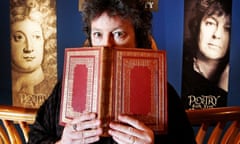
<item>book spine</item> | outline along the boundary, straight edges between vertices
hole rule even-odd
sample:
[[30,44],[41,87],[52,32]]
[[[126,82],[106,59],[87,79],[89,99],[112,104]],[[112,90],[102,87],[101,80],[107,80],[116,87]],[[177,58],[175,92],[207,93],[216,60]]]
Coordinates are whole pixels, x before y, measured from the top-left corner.
[[108,136],[107,132],[109,124],[112,118],[112,111],[111,107],[112,103],[112,85],[113,65],[113,57],[112,50],[114,49],[110,48],[104,47],[102,53],[102,60],[101,65],[102,63],[101,76],[101,84],[100,84],[102,88],[101,89],[100,99],[99,110],[98,114],[100,115],[100,119],[102,120],[102,124],[103,130],[104,131],[103,136]]

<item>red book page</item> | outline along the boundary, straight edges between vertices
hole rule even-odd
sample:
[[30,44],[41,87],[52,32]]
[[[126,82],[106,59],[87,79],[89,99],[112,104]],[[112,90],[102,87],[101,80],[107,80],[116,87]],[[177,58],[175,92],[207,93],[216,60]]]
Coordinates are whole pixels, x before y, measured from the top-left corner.
[[85,110],[86,109],[85,104],[86,104],[87,86],[87,74],[88,70],[86,66],[84,65],[76,65],[76,67],[74,69],[74,76],[73,87],[73,91],[72,96],[73,94],[72,102],[72,106],[74,111],[81,112]]
[[92,48],[93,49],[83,48],[67,48],[65,54],[64,69],[63,80],[61,105],[60,116],[60,124],[63,125],[67,122],[71,121],[75,117],[79,116],[82,112],[86,111],[97,112],[98,108],[98,101],[100,85],[100,61],[101,49],[97,48],[96,49]]
[[131,103],[129,111],[134,114],[139,114],[146,115],[151,112],[151,72],[148,68],[141,66],[135,66],[130,72],[130,103]]
[[129,114],[133,116],[143,122],[151,128],[158,133],[166,133],[167,129],[167,113],[166,78],[166,61],[165,52],[156,52],[145,50],[147,51],[141,50],[143,51],[125,50],[127,49],[117,51],[115,57],[117,62],[115,62],[114,71],[115,71],[113,88],[114,92],[114,102],[113,106],[115,117],[120,113]]

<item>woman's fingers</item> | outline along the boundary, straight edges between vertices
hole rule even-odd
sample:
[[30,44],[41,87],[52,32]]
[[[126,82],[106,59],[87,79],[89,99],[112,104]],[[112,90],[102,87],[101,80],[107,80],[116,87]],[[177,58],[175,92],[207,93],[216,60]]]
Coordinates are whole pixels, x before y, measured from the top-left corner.
[[143,123],[136,119],[132,117],[124,115],[120,115],[118,121],[119,119],[120,123],[114,122],[112,122],[111,121],[110,126],[109,134],[113,136],[113,139],[117,141],[119,143],[136,143],[134,144],[141,143],[149,143],[149,144],[153,143],[154,139],[154,134],[152,130]]

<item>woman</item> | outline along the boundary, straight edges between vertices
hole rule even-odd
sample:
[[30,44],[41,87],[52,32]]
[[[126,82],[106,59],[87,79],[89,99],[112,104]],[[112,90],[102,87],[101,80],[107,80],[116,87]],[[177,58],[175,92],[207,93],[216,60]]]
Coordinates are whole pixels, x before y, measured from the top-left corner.
[[[111,137],[100,137],[103,131],[101,127],[101,121],[96,118],[98,114],[86,112],[63,127],[59,125],[59,111],[61,99],[61,83],[59,83],[53,93],[45,103],[40,108],[34,124],[29,134],[29,143],[95,143],[93,142],[106,144],[109,143],[145,143],[149,144],[156,143],[193,143],[195,142],[192,128],[187,118],[187,116],[179,98],[175,90],[168,84],[168,104],[169,108],[168,113],[168,133],[160,135],[154,134],[153,130],[146,126],[145,124],[138,120],[126,115],[119,115],[118,119],[121,123],[110,122],[110,128],[109,133]],[[152,14],[148,10],[144,10],[144,3],[139,2],[139,0],[90,0],[86,0],[84,3],[82,12],[83,20],[85,24],[84,29],[87,35],[87,37],[91,46],[98,46],[121,47],[130,48],[134,47],[145,48],[151,48],[151,40],[149,36],[151,31],[151,22]]]
[[231,1],[217,0],[212,1],[203,3],[202,1],[197,4],[195,17],[189,22],[189,26],[191,37],[185,42],[184,49],[183,69],[182,92],[182,98],[184,102],[187,109],[197,109],[218,107],[222,106],[226,106],[227,102],[228,83],[229,69],[229,53],[230,41],[231,19]]

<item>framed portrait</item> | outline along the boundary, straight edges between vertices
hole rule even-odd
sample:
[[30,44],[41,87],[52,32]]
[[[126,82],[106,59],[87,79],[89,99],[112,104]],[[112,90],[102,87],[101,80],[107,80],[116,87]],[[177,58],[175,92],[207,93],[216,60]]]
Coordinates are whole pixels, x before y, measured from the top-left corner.
[[227,106],[228,94],[229,72],[230,68],[229,64],[230,50],[231,20],[232,4],[231,0],[226,1],[218,0],[185,0],[184,11],[184,34],[182,74],[182,90],[181,95],[186,109],[201,109],[219,107]]
[[56,29],[56,0],[40,0],[36,1],[32,0],[28,0],[24,1],[20,0],[10,0],[10,33],[11,55],[11,64],[12,86],[12,102],[14,106],[33,108],[38,108],[43,102],[50,94],[57,80],[57,66]]

